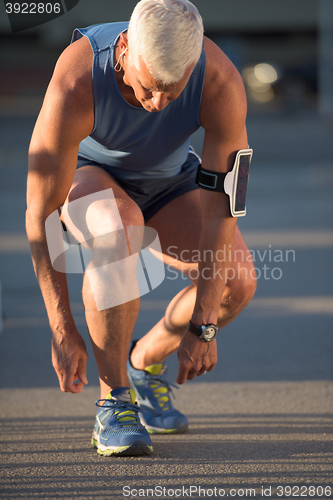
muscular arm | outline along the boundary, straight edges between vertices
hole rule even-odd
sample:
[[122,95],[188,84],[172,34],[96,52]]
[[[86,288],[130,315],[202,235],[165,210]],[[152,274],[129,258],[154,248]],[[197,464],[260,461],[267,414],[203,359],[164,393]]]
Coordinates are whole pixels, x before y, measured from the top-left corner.
[[[88,41],[83,38],[66,49],[59,59],[45,97],[42,108],[34,129],[29,150],[29,167],[27,187],[26,229],[31,248],[32,258],[36,274],[44,299],[53,336],[53,364],[59,378],[60,386],[63,391],[80,392],[84,383],[87,383],[85,374],[86,352],[83,340],[77,331],[70,310],[66,275],[53,270],[49,257],[45,233],[45,221],[48,216],[63,205],[70,189],[75,173],[79,143],[85,137],[91,133],[94,121],[91,69],[92,65],[92,52]],[[75,378],[80,378],[81,382],[74,386]]]
[[[205,134],[202,157],[202,167],[210,170],[220,172],[227,172],[232,169],[237,151],[248,147],[245,122],[246,116],[246,98],[242,80],[236,69],[217,46],[207,39],[205,45],[207,57],[207,71],[201,111],[201,119]],[[205,248],[212,249],[215,256],[217,249],[230,249],[233,245],[235,228],[237,219],[230,216],[228,196],[223,193],[213,192],[201,189],[202,225],[200,244],[202,252]],[[197,299],[192,320],[197,324],[210,323],[216,323],[220,301],[226,280],[219,279],[228,263],[221,263],[215,260],[215,270],[220,269],[221,264],[225,264],[219,274],[215,273],[215,279],[199,281]]]
[[[203,168],[218,172],[226,172],[232,169],[237,151],[248,147],[245,122],[246,116],[246,99],[242,80],[236,69],[219,48],[207,38],[205,44],[207,64],[201,108],[201,123],[205,131],[202,159]],[[225,273],[228,266],[228,261],[222,262],[216,258],[216,251],[221,250],[227,250],[224,254],[228,257],[228,250],[233,248],[235,230],[237,219],[230,216],[229,200],[226,194],[201,189],[202,224],[199,248],[201,256],[205,255],[205,250],[212,251],[214,256],[213,260],[199,263],[199,276],[196,301],[192,318],[193,323],[197,325],[212,323],[217,324],[219,308],[226,281]],[[213,369],[217,361],[216,346],[216,340],[208,344],[204,343],[190,332],[186,332],[178,352],[180,366],[177,382],[182,384],[188,379],[193,379],[198,372]]]

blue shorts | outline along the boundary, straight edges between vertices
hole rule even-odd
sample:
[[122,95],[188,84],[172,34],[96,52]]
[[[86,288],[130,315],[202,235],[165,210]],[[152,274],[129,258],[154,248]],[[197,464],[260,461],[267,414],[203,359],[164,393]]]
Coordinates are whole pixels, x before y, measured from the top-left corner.
[[146,222],[170,201],[179,196],[193,190],[198,189],[198,185],[195,182],[196,173],[200,162],[199,157],[190,151],[187,160],[182,166],[181,171],[176,176],[164,178],[159,177],[125,180],[118,178],[113,169],[112,170],[107,166],[91,160],[80,157],[78,159],[77,168],[89,165],[96,166],[106,171],[115,179],[118,184],[137,204],[140,208],[143,214],[145,222]]

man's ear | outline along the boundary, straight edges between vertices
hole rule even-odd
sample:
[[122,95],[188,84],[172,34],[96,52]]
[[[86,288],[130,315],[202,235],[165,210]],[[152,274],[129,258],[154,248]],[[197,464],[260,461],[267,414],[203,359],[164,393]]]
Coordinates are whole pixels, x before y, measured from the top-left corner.
[[128,39],[126,34],[125,33],[121,33],[119,39],[119,46],[121,51],[123,51],[127,48],[128,50]]

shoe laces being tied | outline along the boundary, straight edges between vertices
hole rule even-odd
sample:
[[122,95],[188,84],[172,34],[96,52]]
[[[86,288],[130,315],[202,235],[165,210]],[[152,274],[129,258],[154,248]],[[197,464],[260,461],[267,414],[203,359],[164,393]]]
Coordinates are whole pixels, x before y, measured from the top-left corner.
[[169,394],[169,392],[175,397],[172,391],[172,387],[178,389],[177,385],[168,381],[164,376],[166,372],[166,366],[162,363],[157,364],[146,367],[145,371],[148,375],[147,379],[149,386],[152,390],[162,412],[168,411],[173,409]]

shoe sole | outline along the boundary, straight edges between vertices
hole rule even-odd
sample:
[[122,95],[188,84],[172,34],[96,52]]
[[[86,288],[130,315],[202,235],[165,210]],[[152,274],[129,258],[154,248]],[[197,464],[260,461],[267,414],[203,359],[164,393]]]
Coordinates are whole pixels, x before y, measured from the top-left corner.
[[91,443],[94,448],[97,448],[97,453],[102,456],[110,456],[114,455],[119,456],[132,456],[145,455],[149,454],[153,452],[153,447],[148,445],[143,442],[135,442],[128,446],[112,449],[105,447],[102,448],[96,439],[92,438]]
[[150,427],[145,424],[144,424],[149,434],[179,434],[186,433],[188,430],[188,428],[180,429],[174,428],[176,429],[166,429],[154,427]]

